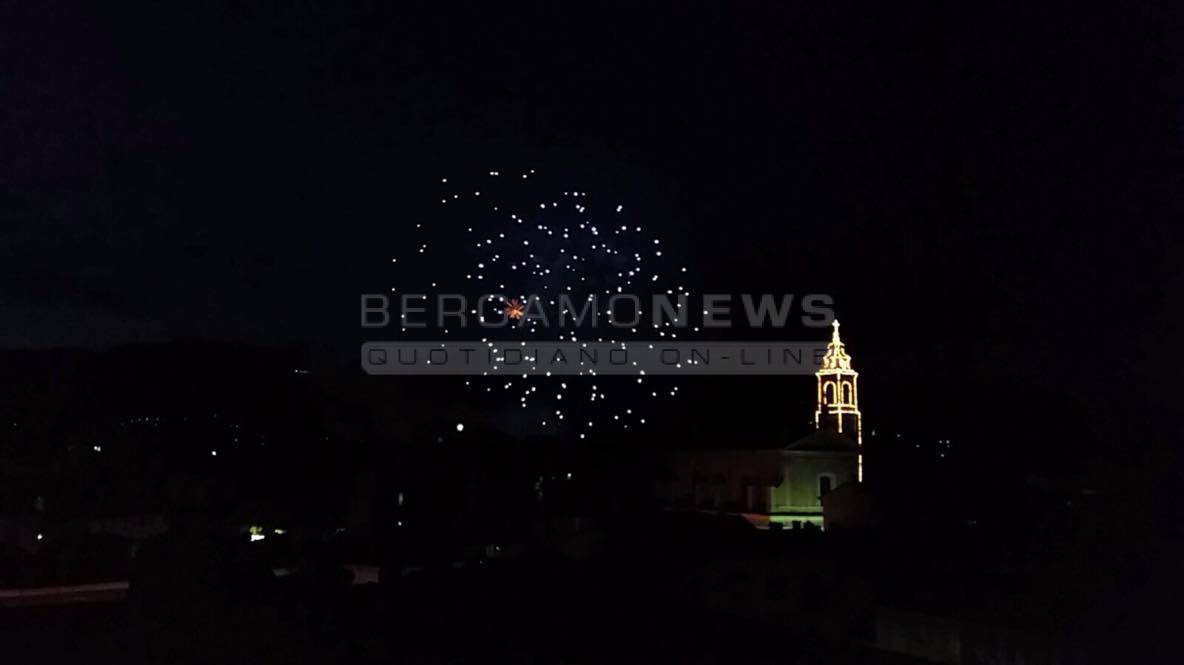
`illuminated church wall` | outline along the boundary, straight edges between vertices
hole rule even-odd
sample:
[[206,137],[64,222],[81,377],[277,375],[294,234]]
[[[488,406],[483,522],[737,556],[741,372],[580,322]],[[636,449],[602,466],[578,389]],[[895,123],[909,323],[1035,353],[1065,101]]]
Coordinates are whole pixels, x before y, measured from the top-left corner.
[[846,483],[857,481],[855,453],[839,454],[794,454],[786,452],[785,458],[782,484],[772,489],[772,504],[771,508],[773,512],[815,512],[821,509],[821,499],[819,477],[825,475],[831,477],[830,490]]

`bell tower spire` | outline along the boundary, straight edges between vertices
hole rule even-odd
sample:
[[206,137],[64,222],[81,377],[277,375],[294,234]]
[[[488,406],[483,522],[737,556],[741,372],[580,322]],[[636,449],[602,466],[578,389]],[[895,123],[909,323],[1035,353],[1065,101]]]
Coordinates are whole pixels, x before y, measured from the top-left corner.
[[817,384],[817,405],[815,415],[815,425],[817,429],[827,429],[849,437],[860,447],[858,462],[858,479],[862,482],[862,451],[861,416],[858,399],[858,373],[852,368],[851,359],[840,337],[838,319],[832,322],[832,337],[822,361],[821,368],[816,372]]

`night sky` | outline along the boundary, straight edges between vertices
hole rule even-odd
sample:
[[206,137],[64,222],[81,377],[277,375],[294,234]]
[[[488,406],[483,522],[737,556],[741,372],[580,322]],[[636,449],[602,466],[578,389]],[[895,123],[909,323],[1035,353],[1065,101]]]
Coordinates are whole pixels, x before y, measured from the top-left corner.
[[858,368],[881,385],[977,386],[1072,406],[1100,436],[1174,433],[1182,317],[1180,268],[1181,47],[1178,7],[1064,2],[970,8],[941,3],[544,3],[514,10],[504,4],[247,2],[64,4],[50,1],[6,8],[0,21],[0,159],[3,187],[0,229],[0,345],[7,348],[90,347],[194,338],[302,346],[356,368],[359,293],[387,291],[391,256],[418,222],[430,226],[442,177],[528,169],[612,197],[638,211],[695,273],[698,290],[833,294]]

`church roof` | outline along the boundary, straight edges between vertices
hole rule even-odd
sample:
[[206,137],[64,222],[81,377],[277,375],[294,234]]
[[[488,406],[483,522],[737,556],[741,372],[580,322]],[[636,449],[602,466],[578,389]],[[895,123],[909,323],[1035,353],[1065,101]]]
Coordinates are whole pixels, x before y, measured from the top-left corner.
[[857,443],[848,436],[826,429],[820,429],[786,446],[784,450],[814,452],[857,452]]

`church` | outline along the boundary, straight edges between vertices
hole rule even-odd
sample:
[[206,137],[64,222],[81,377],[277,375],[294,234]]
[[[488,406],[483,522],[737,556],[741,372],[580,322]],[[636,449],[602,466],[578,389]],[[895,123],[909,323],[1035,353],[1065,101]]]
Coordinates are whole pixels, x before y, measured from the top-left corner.
[[759,528],[824,528],[837,526],[833,518],[828,522],[823,510],[823,497],[843,486],[862,482],[862,424],[859,403],[858,373],[852,368],[852,359],[840,337],[838,320],[833,322],[831,339],[816,375],[817,391],[813,433],[782,447],[742,450],[702,450],[678,452],[667,459],[665,481],[659,484],[659,500],[671,509],[740,515]]

